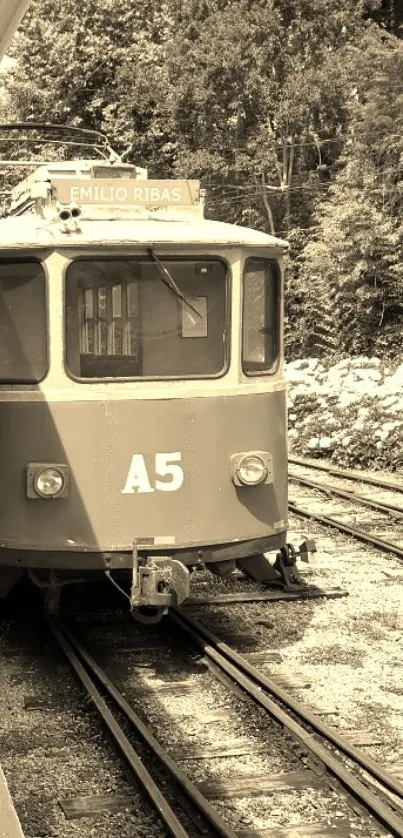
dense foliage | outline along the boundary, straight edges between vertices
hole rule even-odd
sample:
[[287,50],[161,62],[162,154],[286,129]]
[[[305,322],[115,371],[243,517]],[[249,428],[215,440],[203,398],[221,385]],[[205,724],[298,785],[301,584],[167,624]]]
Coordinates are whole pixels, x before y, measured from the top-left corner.
[[403,473],[403,364],[386,363],[375,357],[357,356],[342,360],[332,365],[328,359],[311,358],[292,361],[287,365],[286,374],[289,381],[289,443],[294,453],[317,457],[327,457],[340,466],[385,469]]
[[[102,130],[125,159],[148,167],[151,176],[183,175],[201,178],[208,194],[207,215],[255,227],[289,238],[291,246],[288,274],[288,349],[293,356],[310,353],[391,351],[399,331],[402,311],[402,165],[403,43],[385,28],[381,0],[243,0],[82,0],[79,6],[73,1],[35,0],[15,40],[12,52],[18,63],[5,76],[6,95],[0,106],[2,119],[43,120]],[[26,155],[28,148],[20,141],[17,153]],[[15,152],[15,145],[3,146],[9,156]],[[40,149],[30,144],[30,156]],[[370,19],[376,13],[382,26]]]
[[350,104],[350,115],[341,163],[343,167],[332,183],[327,198],[316,210],[317,227],[295,264],[298,287],[304,290],[299,300],[299,315],[309,324],[309,337],[304,348],[309,352],[340,347],[350,354],[362,353],[392,355],[400,352],[403,316],[403,44],[392,38],[378,38],[370,30],[363,41],[364,50],[356,61],[360,80]]

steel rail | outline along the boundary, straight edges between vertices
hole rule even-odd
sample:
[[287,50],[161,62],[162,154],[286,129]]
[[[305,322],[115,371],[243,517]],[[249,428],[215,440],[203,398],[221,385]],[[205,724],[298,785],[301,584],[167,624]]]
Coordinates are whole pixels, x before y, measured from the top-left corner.
[[355,500],[360,503],[374,509],[386,513],[395,514],[399,517],[403,517],[403,507],[384,503],[380,501],[373,501],[366,497],[347,490],[342,490],[335,487],[330,487],[316,482],[304,477],[289,472],[288,476],[291,481],[316,490],[328,495],[333,495],[350,501]]
[[363,531],[340,522],[333,518],[328,516],[318,515],[301,508],[294,502],[288,501],[288,509],[295,514],[308,519],[314,520],[324,525],[337,529],[343,533],[351,536],[364,543],[369,544],[385,552],[391,553],[403,560],[403,549],[397,545],[371,535]]
[[303,720],[346,755],[352,759],[396,795],[403,797],[403,785],[374,761],[328,726],[319,717],[312,713],[273,681],[258,670],[238,653],[216,637],[207,629],[178,609],[170,609],[170,619],[185,632],[202,651],[253,698],[262,707],[295,737],[351,792],[398,838],[403,838],[403,820],[393,812],[393,803],[388,807],[366,787],[363,782],[355,777],[349,769],[297,721],[296,721],[271,698],[264,691],[271,693],[289,709]]
[[[237,838],[236,833],[223,820],[217,811],[203,795],[185,773],[175,762],[155,737],[102,669],[73,635],[66,626],[54,618],[47,618],[53,633],[55,628],[68,647],[73,647],[72,652],[87,680],[92,682],[73,650],[75,650],[86,666],[96,677],[145,742],[151,749],[186,794],[192,801],[214,829],[214,833],[224,838]],[[176,836],[188,836],[173,813],[181,831],[170,833]],[[165,800],[159,791],[165,806],[169,807]],[[150,776],[150,781],[156,789],[155,782]],[[126,751],[120,746],[124,756],[126,759]],[[158,807],[162,817],[163,817],[162,809]],[[142,769],[149,776],[145,768]],[[148,794],[148,787],[144,785],[146,789]],[[128,743],[131,750],[132,746]]]
[[403,484],[389,482],[377,477],[365,475],[353,470],[346,470],[334,468],[311,460],[289,455],[288,461],[289,463],[326,472],[332,476],[341,477],[387,489],[398,492],[403,493]]
[[52,633],[87,692],[128,764],[146,792],[155,808],[171,834],[175,838],[189,838],[189,835],[180,822],[132,746],[87,672],[70,644],[68,635],[60,623],[55,618],[47,617],[47,623]]

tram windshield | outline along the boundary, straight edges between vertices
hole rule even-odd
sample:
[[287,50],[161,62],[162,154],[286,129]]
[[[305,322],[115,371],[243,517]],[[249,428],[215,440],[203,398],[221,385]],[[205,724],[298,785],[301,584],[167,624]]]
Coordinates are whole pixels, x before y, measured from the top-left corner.
[[46,299],[46,282],[44,269],[37,260],[0,259],[0,382],[27,383],[36,383],[42,380],[47,371],[47,322]]
[[[80,258],[70,264],[66,273],[66,349],[68,371],[76,378],[171,378],[214,377],[224,374],[227,365],[228,271],[226,264],[219,259],[171,258],[157,257],[153,252],[146,258]],[[167,274],[166,278],[162,275],[165,267]]]

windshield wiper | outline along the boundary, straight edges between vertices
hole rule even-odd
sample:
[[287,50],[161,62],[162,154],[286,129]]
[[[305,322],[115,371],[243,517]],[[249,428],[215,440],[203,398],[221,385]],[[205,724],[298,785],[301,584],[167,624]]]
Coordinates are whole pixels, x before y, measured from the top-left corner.
[[152,248],[148,248],[147,252],[159,269],[161,279],[189,309],[195,313],[200,318],[202,318],[202,314],[194,307],[178,286],[168,270],[159,259],[154,252]]

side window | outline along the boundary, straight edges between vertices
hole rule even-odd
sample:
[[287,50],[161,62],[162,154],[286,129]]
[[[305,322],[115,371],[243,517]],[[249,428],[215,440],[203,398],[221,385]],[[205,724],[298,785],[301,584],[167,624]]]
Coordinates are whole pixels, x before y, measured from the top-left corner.
[[279,351],[279,304],[280,274],[277,262],[261,259],[248,259],[245,265],[243,279],[243,330],[242,353],[242,369],[248,375],[272,372],[277,360]]
[[44,270],[40,263],[34,260],[0,260],[0,382],[27,383],[36,383],[43,379],[47,370],[47,324],[46,301],[46,280]]

